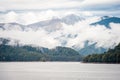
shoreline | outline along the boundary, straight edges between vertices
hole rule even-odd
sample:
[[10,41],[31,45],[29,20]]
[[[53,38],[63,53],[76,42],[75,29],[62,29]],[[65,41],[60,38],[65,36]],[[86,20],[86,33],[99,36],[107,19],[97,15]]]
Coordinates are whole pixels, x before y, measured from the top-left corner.
[[12,62],[18,63],[16,62],[20,63],[25,62],[25,63],[29,63],[33,62],[34,63],[38,62],[43,63],[72,63],[70,62],[75,63],[90,64],[120,64],[120,63],[102,63],[96,62],[98,63],[91,62],[87,63],[89,62],[76,61],[0,61],[0,63],[14,63]]

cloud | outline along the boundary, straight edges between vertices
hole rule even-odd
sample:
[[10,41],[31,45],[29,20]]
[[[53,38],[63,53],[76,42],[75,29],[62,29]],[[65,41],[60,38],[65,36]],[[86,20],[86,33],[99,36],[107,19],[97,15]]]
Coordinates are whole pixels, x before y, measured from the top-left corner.
[[[66,39],[68,40],[66,46],[70,47],[78,45],[76,46],[78,46],[82,48],[84,47],[84,42],[88,40],[89,41],[93,43],[96,43],[97,42],[96,48],[97,47],[111,48],[114,44],[118,44],[120,40],[120,39],[116,38],[116,37],[119,37],[118,33],[119,35],[120,31],[119,33],[120,29],[119,31],[120,28],[118,26],[120,25],[120,24],[116,25],[118,27],[115,27],[116,28],[118,29],[117,33],[113,33],[115,34],[111,33],[117,31],[112,29],[111,30],[106,28],[107,27],[99,25],[97,26],[91,26],[87,23],[86,23],[88,21],[83,22],[80,22],[76,24],[73,26],[66,25],[66,27],[64,28],[67,28],[63,30],[65,31],[61,31],[66,33],[63,34],[69,35],[67,34],[76,35],[78,36],[71,38]],[[115,26],[114,23],[112,26],[114,27]],[[116,39],[117,39],[117,43],[116,40]]]
[[5,15],[5,22],[16,22],[17,20],[18,15],[14,12],[13,11],[9,12],[9,13]]
[[103,11],[108,10],[119,10],[120,9],[119,4],[120,6],[120,1],[118,0],[102,0],[98,1],[94,0],[85,0],[81,3],[81,7],[86,10],[93,10],[91,11],[100,10],[105,10]]
[[102,4],[113,4],[119,2],[120,2],[119,0],[113,0],[115,1],[111,0],[112,1],[108,0],[102,0],[98,1],[94,0],[83,0],[82,3],[82,4],[87,5]]
[[[30,29],[27,30],[29,31],[24,31],[20,30],[19,26],[15,27],[17,28],[13,30],[6,30],[4,31],[0,29],[0,37],[9,38],[17,40],[22,44],[32,44],[44,47],[53,48],[57,46],[62,46],[71,47],[76,46],[80,48],[83,48],[86,41],[89,41],[89,44],[97,43],[95,47],[111,48],[118,44],[120,41],[120,35],[119,37],[120,31],[120,24],[111,23],[110,25],[111,29],[108,29],[104,26],[99,25],[95,26],[88,25],[91,23],[97,21],[101,19],[97,16],[111,15],[109,16],[120,16],[119,13],[120,13],[119,8],[120,10],[120,0],[74,0],[51,0],[53,1],[47,0],[0,0],[0,23],[5,23],[16,22],[25,25],[30,24],[41,21],[49,20],[53,18],[61,18],[68,15],[73,14],[75,14],[81,17],[85,17],[87,19],[83,21],[81,21],[73,25],[69,25],[62,23],[63,27],[58,30],[51,32],[49,32],[41,28],[36,31],[34,31]],[[7,28],[7,24],[5,27]]]
[[[56,31],[51,32],[47,32],[46,30],[40,28],[38,31],[34,31],[30,29],[27,31],[23,31],[19,30],[19,26],[17,26],[17,28],[13,30],[12,29],[9,31],[4,31],[0,30],[0,37],[16,39],[16,40],[20,40],[20,43],[25,44],[34,44],[40,46],[51,48],[55,47],[56,46],[61,46],[61,45],[69,47],[77,46],[81,48],[85,47],[84,46],[84,42],[88,40],[90,43],[88,44],[96,43],[97,41],[96,47],[99,47],[110,48],[119,43],[120,41],[120,36],[119,38],[120,30],[120,24],[116,24],[112,23],[110,24],[111,28],[111,29],[104,28],[106,27],[104,26],[99,25],[95,26],[90,26],[89,24],[93,22],[96,22],[101,19],[100,18],[96,16],[94,16],[94,13],[96,13],[96,11],[81,11],[83,12],[76,10],[60,10],[56,11],[52,10],[44,10],[40,11],[35,11],[37,12],[31,11],[26,11],[20,12],[12,11],[5,13],[0,13],[0,22],[3,23],[15,22],[26,25],[41,21],[53,19],[51,18],[61,18],[68,15],[73,14],[75,14],[81,16],[90,16],[85,19],[87,20],[81,21],[73,25],[69,25],[62,23],[63,27]],[[108,12],[109,14],[113,14],[115,12]],[[104,12],[103,10],[102,14],[106,14],[105,10]],[[90,3],[88,1],[89,5]],[[102,2],[99,3],[102,4]],[[85,2],[86,3],[87,5],[87,2]],[[96,1],[95,4],[97,3]],[[106,1],[105,4],[107,3]],[[76,1],[78,0],[74,0]],[[6,26],[7,28],[7,25]],[[54,26],[53,27],[54,29]]]
[[19,40],[21,44],[32,44],[44,47],[53,48],[57,46],[62,46],[71,47],[76,46],[80,48],[83,48],[86,41],[89,41],[89,44],[97,43],[96,46],[97,47],[102,47],[108,49],[108,48],[112,48],[120,42],[120,35],[119,37],[120,31],[120,24],[110,23],[111,29],[109,29],[104,26],[99,25],[95,26],[88,25],[92,22],[95,22],[99,20],[99,17],[91,17],[83,21],[81,21],[73,25],[69,25],[62,23],[63,27],[55,31],[49,32],[42,28],[40,28],[36,31],[29,29],[27,30],[29,31],[22,31],[18,29],[8,30],[2,31],[4,30],[0,30],[0,37],[9,38],[17,40]]
[[0,6],[0,12],[6,12],[6,9]]
[[45,0],[0,0],[0,4],[2,8],[4,8],[8,10],[17,10],[32,9],[43,9],[41,10],[46,9],[73,9],[88,10],[112,10],[110,9],[115,10],[119,10],[120,8],[120,1],[118,0],[98,0],[100,1],[92,0],[51,0],[53,1]]
[[43,11],[35,12],[34,11],[22,12],[23,13],[19,12],[11,11],[9,12],[1,14],[3,13],[0,14],[0,20],[1,18],[0,22],[3,23],[8,23],[15,22],[26,25],[26,24],[30,24],[41,21],[51,19],[56,16],[57,17],[61,14],[55,11],[49,10],[46,11]]
[[1,33],[0,32],[0,37],[13,39],[14,40],[18,40],[20,44],[27,45],[33,45],[45,47],[52,48],[56,46],[57,45],[59,45],[59,42],[52,37],[50,36],[49,35],[47,32],[42,29],[38,29],[40,30],[35,32],[35,31],[28,30],[30,31],[25,32],[27,31],[12,30],[8,31],[0,31]]
[[[78,6],[78,1],[76,0],[75,1],[71,0],[51,0],[53,1],[45,0],[18,0],[20,1],[16,0],[18,1],[14,0],[10,0],[12,1],[6,0],[1,0],[0,3],[2,4],[0,4],[3,8],[4,7],[9,10],[10,9],[46,9],[61,8],[71,8],[76,6],[76,3]],[[79,2],[81,1],[83,0],[79,0]]]
[[80,12],[82,11],[72,10],[66,10],[68,11],[64,10],[59,10],[61,11],[57,10],[59,11],[51,10],[43,10],[41,11],[25,11],[19,12],[15,11],[11,11],[4,13],[0,13],[0,23],[9,23],[14,22],[19,23],[25,25],[31,24],[37,22],[42,21],[49,20],[53,18],[61,18],[68,15],[74,14],[83,17],[81,16],[86,17],[92,16],[94,15],[90,12],[88,11],[84,11]]

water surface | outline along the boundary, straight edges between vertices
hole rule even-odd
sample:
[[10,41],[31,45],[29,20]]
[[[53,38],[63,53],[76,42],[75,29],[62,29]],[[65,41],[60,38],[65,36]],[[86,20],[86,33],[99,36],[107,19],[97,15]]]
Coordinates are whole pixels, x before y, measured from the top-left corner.
[[0,80],[120,80],[120,64],[94,64],[75,62],[0,62]]

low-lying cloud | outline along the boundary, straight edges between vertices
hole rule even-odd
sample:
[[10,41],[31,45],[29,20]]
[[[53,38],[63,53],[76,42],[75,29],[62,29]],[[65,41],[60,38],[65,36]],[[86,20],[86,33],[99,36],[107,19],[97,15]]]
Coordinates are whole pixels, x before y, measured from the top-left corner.
[[84,11],[80,12],[82,11],[72,10],[68,10],[67,12],[64,10],[57,11],[51,10],[47,10],[43,11],[28,11],[20,12],[12,11],[5,13],[1,14],[3,13],[0,13],[0,23],[9,23],[14,22],[19,23],[25,25],[31,24],[37,22],[47,20],[49,20],[53,18],[61,18],[68,15],[73,14],[80,16],[81,17],[92,16],[94,15],[90,12],[88,11]]
[[[30,44],[45,47],[49,48],[53,48],[57,46],[62,46],[71,47],[76,46],[80,48],[83,48],[86,41],[89,41],[89,45],[92,44],[97,43],[96,46],[97,47],[102,47],[108,49],[108,48],[112,48],[120,42],[120,35],[119,37],[120,31],[120,24],[110,23],[111,30],[102,25],[98,25],[94,26],[88,25],[92,22],[94,22],[98,20],[97,16],[96,18],[93,17],[88,19],[81,21],[80,21],[73,25],[69,25],[62,23],[61,22],[62,26],[60,29],[50,32],[46,31],[44,28],[40,28],[36,31],[30,29],[27,31],[23,31],[18,29],[14,30],[0,30],[0,37],[13,39],[18,40],[19,40],[19,43],[24,44]],[[53,27],[54,29],[54,26]]]
[[53,1],[45,0],[16,0],[18,1],[14,0],[0,0],[0,6],[1,4],[0,8],[3,9],[1,8],[8,10],[18,10],[33,9],[74,9],[76,8],[82,10],[105,10],[103,11],[108,10],[115,9],[119,10],[120,1],[118,0],[98,0],[100,1],[92,0],[51,0]]

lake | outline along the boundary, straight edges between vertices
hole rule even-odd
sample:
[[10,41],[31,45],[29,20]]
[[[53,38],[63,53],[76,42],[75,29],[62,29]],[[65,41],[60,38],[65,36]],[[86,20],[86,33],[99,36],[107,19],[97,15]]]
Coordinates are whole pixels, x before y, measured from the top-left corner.
[[120,80],[120,64],[96,64],[88,63],[72,62],[0,62],[0,80]]

